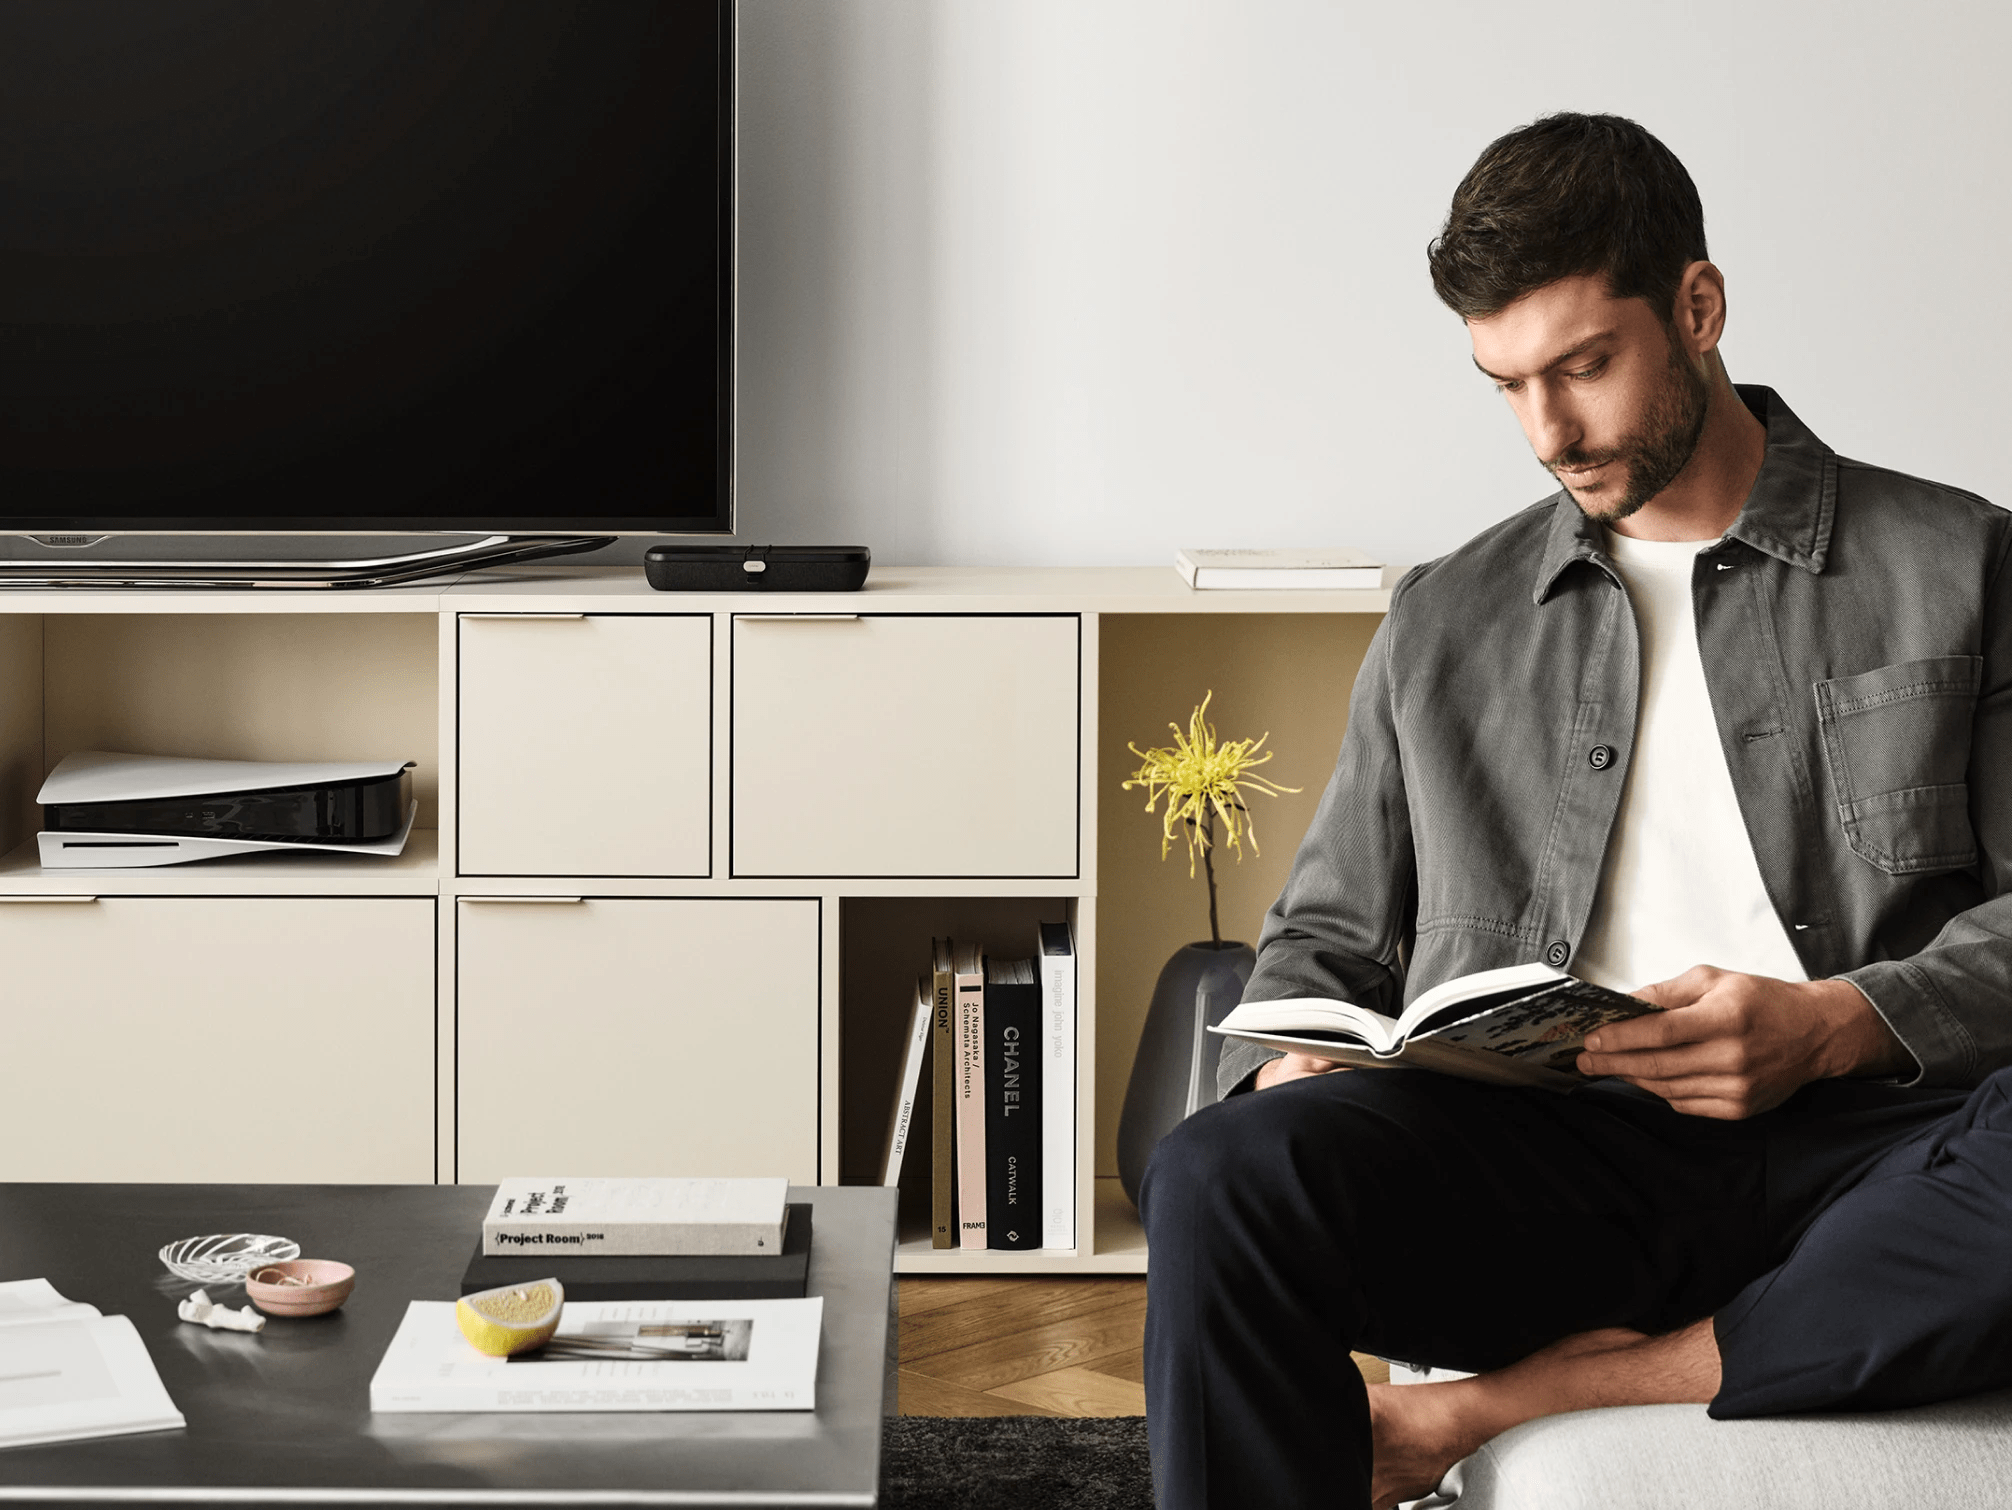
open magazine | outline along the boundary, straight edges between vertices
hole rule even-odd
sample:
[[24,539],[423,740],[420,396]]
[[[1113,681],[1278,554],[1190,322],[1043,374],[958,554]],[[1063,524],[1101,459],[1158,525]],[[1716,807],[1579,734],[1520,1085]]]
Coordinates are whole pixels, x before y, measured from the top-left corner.
[[1312,997],[1241,1003],[1212,1031],[1274,1048],[1361,1067],[1413,1066],[1473,1080],[1565,1090],[1587,1083],[1572,1067],[1587,1035],[1603,1025],[1659,1010],[1647,1001],[1578,979],[1539,962],[1473,973],[1442,984],[1422,994],[1395,1019],[1356,1004]]
[[460,1333],[452,1303],[413,1300],[369,1387],[373,1412],[572,1411],[813,1411],[823,1298],[774,1299],[566,1302],[557,1338],[540,1350],[505,1359],[478,1353]]
[[0,1448],[180,1428],[185,1421],[163,1386],[142,1340],[126,1316],[102,1316],[95,1306],[65,1299],[45,1278],[0,1282]]

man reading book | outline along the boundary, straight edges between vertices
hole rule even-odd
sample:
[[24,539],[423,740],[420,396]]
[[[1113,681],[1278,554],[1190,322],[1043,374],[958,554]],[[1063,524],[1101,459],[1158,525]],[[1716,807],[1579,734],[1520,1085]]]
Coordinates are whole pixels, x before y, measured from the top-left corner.
[[[1357,678],[1336,770],[1267,924],[1245,1000],[1339,997],[1391,1014],[1440,982],[1537,959],[1666,1009],[1593,1033],[1573,1093],[1485,1085],[1413,1069],[1353,1069],[1232,1043],[1223,1056],[1223,1097],[1162,1141],[1141,1193],[1152,1253],[1146,1367],[1155,1474],[1162,1507],[1383,1505],[1427,1491],[1451,1463],[1522,1419],[1600,1405],[1698,1400],[1717,1418],[1908,1406],[2012,1384],[2012,517],[1969,494],[1838,457],[1769,388],[1733,386],[1719,350],[1729,303],[1690,176],[1648,131],[1615,117],[1559,114],[1492,143],[1460,185],[1429,263],[1439,297],[1466,322],[1480,379],[1495,384],[1561,491],[1403,578]],[[1477,1374],[1472,1380],[1365,1390],[1350,1350]]]

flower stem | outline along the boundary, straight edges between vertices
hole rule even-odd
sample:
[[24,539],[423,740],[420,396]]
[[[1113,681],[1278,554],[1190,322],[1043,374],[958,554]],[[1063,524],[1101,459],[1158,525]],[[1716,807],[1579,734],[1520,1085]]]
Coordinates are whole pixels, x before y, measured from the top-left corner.
[[1209,894],[1209,918],[1211,930],[1211,947],[1220,950],[1222,943],[1218,918],[1217,888],[1213,868],[1213,810],[1205,807],[1202,826],[1204,838],[1202,849]]

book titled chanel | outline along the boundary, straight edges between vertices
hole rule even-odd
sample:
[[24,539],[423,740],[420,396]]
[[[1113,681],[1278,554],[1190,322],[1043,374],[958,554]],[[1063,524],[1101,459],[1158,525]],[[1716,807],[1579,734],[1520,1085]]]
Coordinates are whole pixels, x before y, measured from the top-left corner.
[[546,1253],[553,1255],[762,1255],[782,1252],[787,1182],[784,1178],[508,1178],[499,1184],[483,1224],[483,1254]]

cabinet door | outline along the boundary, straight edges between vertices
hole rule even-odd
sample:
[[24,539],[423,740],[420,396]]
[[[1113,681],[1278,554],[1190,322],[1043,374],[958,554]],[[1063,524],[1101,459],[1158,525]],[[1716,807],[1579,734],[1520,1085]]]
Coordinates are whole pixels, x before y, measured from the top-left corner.
[[458,910],[458,1180],[476,1183],[521,1175],[632,1176],[784,1176],[805,1185],[817,1183],[820,904],[813,900],[592,898],[571,902],[460,902]]
[[1077,873],[1080,682],[1077,616],[866,616],[836,620],[737,617],[734,626],[732,872],[746,876],[1069,877]]
[[711,618],[705,615],[462,615],[460,619],[459,869],[473,875],[701,876],[710,872]]
[[117,897],[91,902],[0,902],[0,958],[6,1006],[0,1017],[0,1180],[251,1182],[430,1182],[434,1178],[435,904],[431,898]]

